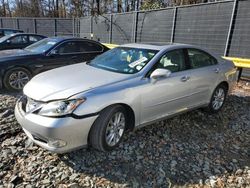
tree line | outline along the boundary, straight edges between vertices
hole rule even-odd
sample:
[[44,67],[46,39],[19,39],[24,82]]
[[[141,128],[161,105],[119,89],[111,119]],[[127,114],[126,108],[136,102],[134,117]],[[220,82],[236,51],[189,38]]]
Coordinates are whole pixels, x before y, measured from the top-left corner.
[[142,10],[147,10],[151,9],[164,8],[170,6],[177,6],[182,5],[202,3],[215,0],[0,0],[0,16],[3,17],[59,17],[63,18],[80,17],[92,15],[96,15],[108,13],[116,13],[133,11]]

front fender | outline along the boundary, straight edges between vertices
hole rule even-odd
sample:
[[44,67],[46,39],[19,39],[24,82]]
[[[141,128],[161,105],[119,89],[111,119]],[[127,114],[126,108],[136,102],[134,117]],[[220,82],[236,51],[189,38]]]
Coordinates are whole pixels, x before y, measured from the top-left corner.
[[113,92],[104,93],[100,94],[85,94],[85,97],[83,94],[77,95],[71,98],[77,98],[86,97],[86,101],[77,108],[73,113],[79,116],[82,116],[90,114],[95,114],[100,112],[105,108],[112,105],[117,104],[125,104],[131,107],[131,108],[134,112],[135,118],[135,125],[138,125],[140,121],[140,95],[138,95],[132,92],[134,90],[130,89],[125,89],[125,90]]

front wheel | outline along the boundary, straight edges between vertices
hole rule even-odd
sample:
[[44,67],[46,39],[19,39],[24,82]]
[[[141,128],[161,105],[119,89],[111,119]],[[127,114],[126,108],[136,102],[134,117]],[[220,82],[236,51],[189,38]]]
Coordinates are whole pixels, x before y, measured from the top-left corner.
[[127,114],[125,109],[120,105],[117,105],[106,108],[100,113],[100,115],[94,123],[90,131],[89,138],[89,142],[92,147],[98,150],[103,151],[109,151],[113,149],[118,146],[122,139],[126,128],[127,122]]
[[5,88],[7,88],[9,90],[19,91],[22,90],[25,85],[31,78],[31,74],[27,69],[19,67],[15,68],[14,68],[7,71],[4,76],[3,81]]
[[225,85],[221,84],[222,85],[218,85],[214,91],[211,98],[210,102],[207,108],[207,110],[211,113],[215,113],[219,111],[220,111],[223,106],[224,105],[227,94],[227,89]]

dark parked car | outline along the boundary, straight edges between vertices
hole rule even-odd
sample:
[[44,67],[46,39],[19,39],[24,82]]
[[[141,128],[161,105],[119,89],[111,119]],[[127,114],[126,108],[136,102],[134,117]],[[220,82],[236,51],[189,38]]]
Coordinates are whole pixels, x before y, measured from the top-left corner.
[[13,90],[21,90],[26,83],[35,75],[41,72],[52,69],[58,67],[82,62],[91,60],[98,55],[110,49],[98,42],[86,39],[70,37],[53,37],[51,38],[46,38],[27,47],[22,50],[8,50],[0,51],[0,89],[2,85],[3,86],[8,89]]
[[13,34],[5,36],[1,38],[0,39],[0,50],[13,49],[20,49],[24,48],[28,46],[45,38],[47,38],[46,37],[42,35],[33,34],[19,33],[15,33],[17,34]]
[[0,30],[0,37],[1,37],[12,34],[17,33],[23,33],[24,31],[16,29],[3,28],[1,29]]

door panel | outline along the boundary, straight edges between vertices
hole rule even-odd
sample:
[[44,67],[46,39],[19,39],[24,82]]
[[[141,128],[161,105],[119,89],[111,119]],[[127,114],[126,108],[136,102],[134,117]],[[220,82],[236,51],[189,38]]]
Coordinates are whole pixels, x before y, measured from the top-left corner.
[[75,63],[72,55],[66,55],[54,54],[56,55],[44,56],[44,58],[38,59],[38,60],[35,66],[37,70],[37,74],[38,72],[42,72],[56,68],[68,65]]
[[160,58],[160,59],[154,66],[150,72],[151,73],[156,69],[166,69],[172,72],[170,76],[166,78],[166,77],[154,79],[148,78],[144,80],[145,84],[143,85],[141,99],[141,123],[145,123],[179,112],[186,110],[191,104],[190,98],[189,97],[191,92],[189,83],[188,82],[191,78],[186,69],[186,62],[183,49],[179,49],[168,52]]
[[187,54],[190,65],[189,75],[193,78],[189,80],[189,81],[192,92],[190,97],[193,102],[193,105],[198,106],[196,105],[207,103],[209,102],[211,95],[213,91],[214,87],[218,81],[218,76],[220,71],[219,68],[219,64],[218,64],[216,59],[206,52],[203,51],[198,49],[187,49]]
[[188,82],[182,80],[184,71],[178,73],[174,73],[168,78],[159,79],[156,83],[152,83],[152,80],[148,79],[142,89],[143,92],[141,96],[141,117],[142,123],[144,123],[170,115],[174,113],[180,112],[185,110],[192,104],[190,100],[190,86]]
[[190,100],[194,101],[193,102],[193,106],[196,106],[202,104],[208,103],[209,101],[214,88],[213,86],[218,82],[218,73],[216,73],[216,68],[217,70],[218,65],[212,65],[214,66],[209,66],[201,68],[195,69],[190,70],[188,74],[191,76],[191,79],[188,81],[190,86],[191,92]]

